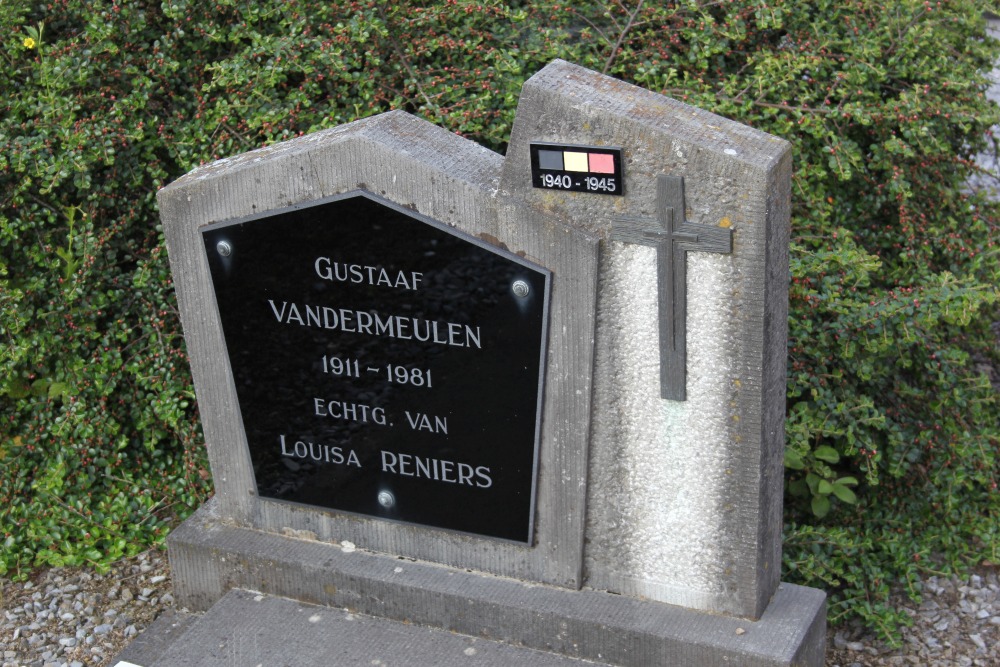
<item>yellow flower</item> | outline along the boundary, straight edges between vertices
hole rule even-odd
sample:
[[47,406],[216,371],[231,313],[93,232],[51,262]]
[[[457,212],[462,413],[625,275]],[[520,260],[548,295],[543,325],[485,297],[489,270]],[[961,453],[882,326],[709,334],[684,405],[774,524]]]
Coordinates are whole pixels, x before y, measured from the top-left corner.
[[34,39],[30,37],[26,37],[23,41],[23,45],[28,49],[35,49],[36,43]]

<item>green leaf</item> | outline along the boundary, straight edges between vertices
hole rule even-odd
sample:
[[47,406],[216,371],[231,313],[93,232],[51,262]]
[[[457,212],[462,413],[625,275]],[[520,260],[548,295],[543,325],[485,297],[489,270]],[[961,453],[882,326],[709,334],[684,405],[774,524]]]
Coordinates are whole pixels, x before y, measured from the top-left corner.
[[37,379],[31,385],[31,393],[34,395],[39,397],[48,395],[48,390],[51,384],[51,380],[45,379]]
[[818,495],[818,486],[821,480],[821,478],[814,473],[808,473],[806,477],[806,482],[810,491],[814,495]]
[[828,481],[824,479],[820,479],[817,490],[819,494],[824,495],[828,495],[832,493],[834,488],[832,484]]
[[829,498],[823,495],[815,495],[811,502],[811,508],[814,515],[819,518],[823,518],[829,513],[831,505]]
[[71,395],[70,387],[67,383],[59,382],[53,382],[48,388],[48,396],[51,398],[63,398]]
[[804,479],[796,479],[788,483],[788,490],[791,495],[797,497],[804,497],[809,495],[809,488]]
[[797,451],[786,448],[784,455],[784,466],[789,469],[796,470],[801,470],[805,468],[805,465],[801,456]]
[[824,445],[814,450],[813,455],[816,458],[831,463],[837,463],[840,459],[839,453],[832,447]]
[[848,487],[838,483],[832,484],[832,491],[835,496],[842,501],[849,504],[856,504],[857,500],[856,494]]

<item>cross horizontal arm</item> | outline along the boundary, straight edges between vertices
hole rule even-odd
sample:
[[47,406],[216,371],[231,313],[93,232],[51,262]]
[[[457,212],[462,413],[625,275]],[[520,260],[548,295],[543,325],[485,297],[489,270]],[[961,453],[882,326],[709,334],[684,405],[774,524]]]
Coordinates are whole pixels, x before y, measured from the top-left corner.
[[716,227],[685,222],[677,227],[677,234],[695,236],[696,240],[692,242],[686,240],[679,243],[679,248],[688,251],[713,252],[727,254],[732,252],[732,230],[724,227]]
[[[674,236],[682,250],[724,253],[732,253],[732,229],[685,222],[679,225]],[[652,247],[658,246],[662,242],[663,228],[656,226],[656,221],[650,218],[632,217],[617,217],[614,222],[620,223],[613,228],[611,235],[612,240]]]
[[615,222],[624,224],[617,224],[612,228],[611,239],[628,243],[654,247],[663,241],[648,235],[652,233],[662,233],[663,228],[655,219],[636,217],[616,217]]

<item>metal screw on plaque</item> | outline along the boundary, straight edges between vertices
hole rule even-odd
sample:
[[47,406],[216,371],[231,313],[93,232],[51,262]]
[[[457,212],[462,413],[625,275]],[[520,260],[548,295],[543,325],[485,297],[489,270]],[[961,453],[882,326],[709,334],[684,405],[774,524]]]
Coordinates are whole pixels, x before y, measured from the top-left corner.
[[393,507],[395,503],[395,499],[392,493],[387,491],[380,491],[377,497],[379,504],[388,509],[389,508]]
[[221,256],[226,257],[230,256],[232,253],[232,246],[226,241],[219,241],[216,247],[217,251]]
[[522,280],[517,280],[513,282],[511,289],[515,295],[515,296],[523,298],[527,296],[530,292],[530,286],[526,281]]

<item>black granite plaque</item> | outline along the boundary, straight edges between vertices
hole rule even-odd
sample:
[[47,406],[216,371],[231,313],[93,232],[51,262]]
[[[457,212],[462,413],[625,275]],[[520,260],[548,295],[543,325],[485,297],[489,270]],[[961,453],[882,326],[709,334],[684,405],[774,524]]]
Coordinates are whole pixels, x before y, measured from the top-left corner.
[[259,495],[268,498],[523,542],[531,542],[542,376],[546,336],[549,272],[518,257],[371,194],[360,191],[308,205],[206,227],[203,236]]

